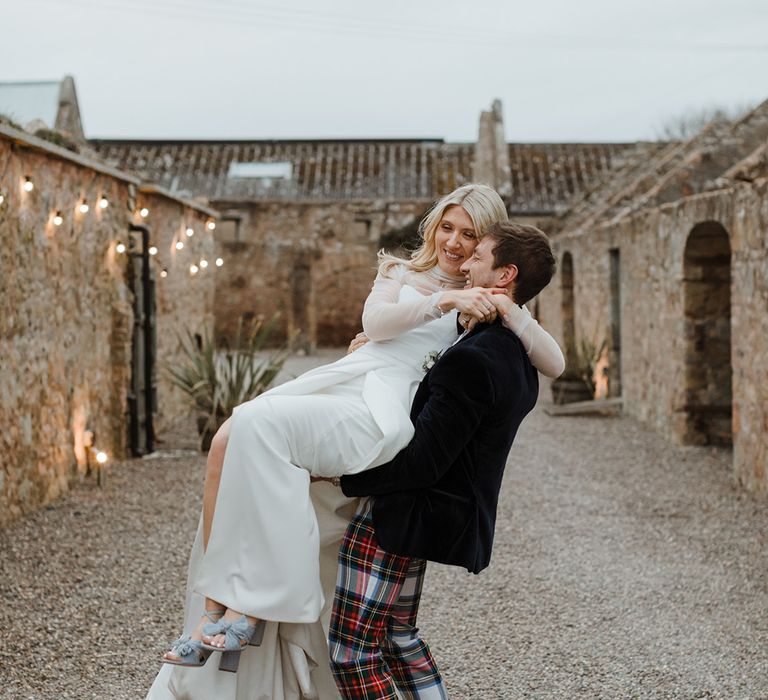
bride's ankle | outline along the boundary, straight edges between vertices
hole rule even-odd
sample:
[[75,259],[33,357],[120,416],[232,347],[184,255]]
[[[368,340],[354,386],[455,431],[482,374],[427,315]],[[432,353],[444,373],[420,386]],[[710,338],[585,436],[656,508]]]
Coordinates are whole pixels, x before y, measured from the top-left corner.
[[244,617],[249,625],[253,625],[259,622],[261,620],[259,618],[250,616],[244,613],[234,610],[228,607],[222,618],[228,622],[233,622],[239,620]]

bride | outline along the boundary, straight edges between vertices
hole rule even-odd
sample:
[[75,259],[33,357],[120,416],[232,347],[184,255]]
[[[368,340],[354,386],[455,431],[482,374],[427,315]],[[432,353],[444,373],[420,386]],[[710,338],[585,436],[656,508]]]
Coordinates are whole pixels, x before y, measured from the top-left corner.
[[[387,463],[408,443],[414,431],[409,416],[411,401],[429,360],[457,339],[456,311],[482,321],[492,320],[496,312],[487,288],[464,289],[465,278],[458,269],[472,253],[485,227],[508,216],[500,196],[491,187],[468,183],[438,201],[421,223],[422,244],[408,260],[381,254],[379,272],[363,310],[363,329],[371,342],[334,363],[310,371],[239,406],[217,432],[208,455],[201,521],[190,562],[185,633],[162,658],[166,663],[147,697],[153,700],[169,697],[327,698],[338,697],[329,672],[322,619],[333,593],[337,548],[355,503],[327,483],[310,484],[311,477],[336,477]],[[544,374],[555,377],[565,366],[559,346],[524,309],[516,307],[502,321],[521,338],[533,364]],[[209,663],[204,672],[183,668],[203,666],[214,651],[220,651],[219,669],[237,670],[242,655],[240,674],[221,674]]]

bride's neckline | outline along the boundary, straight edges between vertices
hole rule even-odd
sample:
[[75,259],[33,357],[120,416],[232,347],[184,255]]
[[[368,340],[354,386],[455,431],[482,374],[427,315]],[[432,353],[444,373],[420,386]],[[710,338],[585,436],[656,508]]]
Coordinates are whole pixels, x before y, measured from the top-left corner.
[[436,266],[422,273],[429,278],[433,283],[441,288],[450,288],[463,287],[466,281],[464,275],[452,275],[442,271],[436,264]]

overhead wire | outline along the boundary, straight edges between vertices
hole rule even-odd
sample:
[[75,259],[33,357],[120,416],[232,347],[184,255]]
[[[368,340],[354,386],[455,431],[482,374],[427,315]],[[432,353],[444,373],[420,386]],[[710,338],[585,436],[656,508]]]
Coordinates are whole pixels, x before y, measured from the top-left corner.
[[[124,11],[134,14],[138,11],[179,20],[201,20],[246,26],[313,31],[320,33],[351,35],[358,38],[384,38],[390,40],[415,40],[429,42],[461,41],[464,45],[519,47],[522,43],[528,48],[576,50],[640,51],[652,49],[663,51],[717,51],[721,52],[768,51],[768,45],[693,44],[668,43],[651,40],[630,40],[625,37],[612,38],[517,32],[512,33],[474,32],[462,27],[433,24],[429,26],[416,26],[394,22],[381,18],[367,18],[275,7],[271,5],[253,6],[238,2],[220,3],[215,6],[196,0],[102,0],[96,3],[85,0],[69,0],[69,4],[92,9]],[[56,0],[30,0],[32,1],[60,5]]]

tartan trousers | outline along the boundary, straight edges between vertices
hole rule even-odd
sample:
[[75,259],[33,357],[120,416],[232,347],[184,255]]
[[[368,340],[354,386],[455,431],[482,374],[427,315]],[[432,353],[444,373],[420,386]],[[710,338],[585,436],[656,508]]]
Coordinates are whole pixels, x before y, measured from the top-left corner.
[[366,499],[349,525],[339,552],[339,567],[329,633],[329,646],[333,675],[344,700],[448,700],[441,676],[427,645],[419,636],[415,624],[427,561],[389,554],[379,547],[375,538],[371,514],[372,500]]

